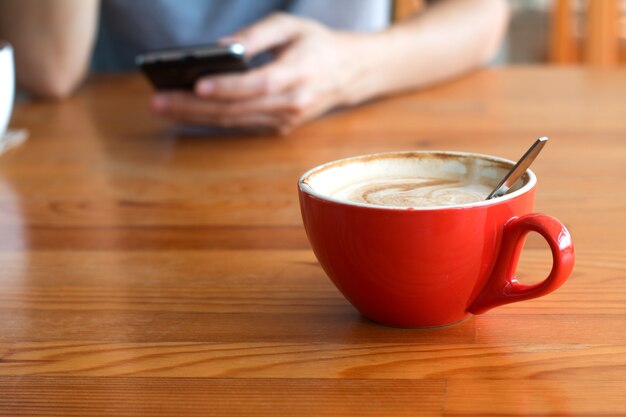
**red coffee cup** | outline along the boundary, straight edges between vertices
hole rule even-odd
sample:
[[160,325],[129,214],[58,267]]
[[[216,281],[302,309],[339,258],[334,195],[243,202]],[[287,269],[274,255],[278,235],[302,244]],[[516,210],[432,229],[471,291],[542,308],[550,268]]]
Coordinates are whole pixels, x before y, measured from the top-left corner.
[[[495,185],[515,163],[511,161],[484,155],[449,152],[397,152],[360,156],[327,163],[305,173],[298,182],[301,211],[307,235],[317,259],[329,277],[350,303],[369,319],[385,325],[401,327],[425,327],[446,325],[461,321],[473,314],[481,314],[496,306],[543,296],[557,289],[567,280],[574,266],[574,247],[569,232],[559,221],[545,214],[532,213],[536,181],[536,175],[529,169],[508,194],[491,200],[447,206],[421,207],[383,206],[351,201],[336,196],[335,191],[349,184],[383,176],[453,177],[462,179],[471,174],[478,181]],[[514,275],[526,234],[532,231],[541,234],[549,244],[553,259],[552,271],[541,283],[529,285],[518,282]]]

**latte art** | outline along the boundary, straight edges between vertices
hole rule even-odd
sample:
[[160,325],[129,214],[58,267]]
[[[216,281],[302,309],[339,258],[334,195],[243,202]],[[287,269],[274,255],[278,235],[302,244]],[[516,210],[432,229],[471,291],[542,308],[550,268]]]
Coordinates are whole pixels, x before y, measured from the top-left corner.
[[472,203],[484,200],[493,188],[487,185],[470,183],[453,179],[429,178],[381,178],[360,182],[352,183],[336,191],[332,196],[338,199],[361,203],[383,206],[420,207],[449,206]]

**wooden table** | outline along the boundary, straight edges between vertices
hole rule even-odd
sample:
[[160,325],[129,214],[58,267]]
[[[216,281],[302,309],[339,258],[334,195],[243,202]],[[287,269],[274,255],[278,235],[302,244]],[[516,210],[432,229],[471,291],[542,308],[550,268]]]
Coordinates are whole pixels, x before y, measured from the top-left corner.
[[[20,104],[12,125],[30,129],[30,141],[0,158],[0,414],[62,416],[329,415],[377,416],[626,415],[626,71],[592,72],[575,69],[512,68],[479,72],[451,84],[333,114],[286,137],[206,136],[206,132],[182,131],[152,117],[147,106],[149,88],[137,75],[94,78],[77,96],[61,104],[43,103]],[[556,216],[569,227],[577,246],[577,265],[569,283],[551,296],[499,308],[452,327],[427,330],[385,328],[362,318],[337,292],[315,260],[302,229],[295,184],[301,172],[325,161],[362,153],[412,149],[464,150],[517,158],[536,136],[545,134],[553,139],[534,166],[539,178],[536,209]],[[546,244],[541,239],[529,239],[518,271],[526,283],[543,278],[551,265]]]

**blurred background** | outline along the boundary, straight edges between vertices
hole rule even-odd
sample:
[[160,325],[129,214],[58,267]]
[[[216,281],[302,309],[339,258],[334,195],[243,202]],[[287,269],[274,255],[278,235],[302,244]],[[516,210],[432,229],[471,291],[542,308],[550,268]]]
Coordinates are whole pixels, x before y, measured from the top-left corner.
[[[606,67],[614,66],[626,63],[626,0],[508,0],[511,8],[511,18],[507,38],[498,56],[494,61],[495,65],[516,64],[579,64]],[[423,0],[394,0],[394,18],[398,19],[416,9],[422,7]]]
[[626,0],[510,0],[512,13],[508,36],[499,61],[513,64],[552,63],[582,63],[610,66],[625,62],[624,44],[626,40]]

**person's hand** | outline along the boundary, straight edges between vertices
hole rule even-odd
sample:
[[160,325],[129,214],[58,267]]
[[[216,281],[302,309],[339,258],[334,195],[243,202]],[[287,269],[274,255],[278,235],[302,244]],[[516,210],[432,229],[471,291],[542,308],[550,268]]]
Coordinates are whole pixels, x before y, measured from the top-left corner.
[[160,115],[180,122],[228,127],[243,127],[257,129],[268,129],[285,134],[296,127],[336,106],[351,104],[358,100],[358,94],[354,93],[355,82],[364,71],[359,48],[363,48],[363,38],[367,36],[334,31],[313,21],[280,13],[271,16],[230,37],[226,41],[238,41],[244,45],[250,57],[267,50],[275,50],[276,58],[270,64],[244,73],[207,76],[197,81],[194,92],[158,93],[152,101],[153,109]]

